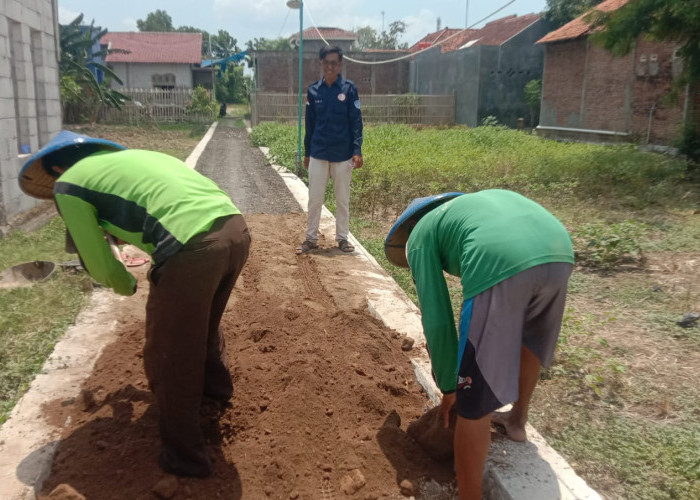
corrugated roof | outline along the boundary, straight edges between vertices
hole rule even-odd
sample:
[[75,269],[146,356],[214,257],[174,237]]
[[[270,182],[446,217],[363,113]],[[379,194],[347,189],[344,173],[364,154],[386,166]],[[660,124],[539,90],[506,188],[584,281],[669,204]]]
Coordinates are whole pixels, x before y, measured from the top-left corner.
[[160,32],[109,32],[100,39],[101,44],[109,44],[109,48],[126,50],[130,53],[114,53],[107,56],[106,61],[110,63],[118,62],[139,63],[178,63],[197,64],[201,63],[202,33]]
[[567,40],[576,38],[590,34],[592,31],[591,25],[584,20],[592,10],[597,10],[603,12],[608,12],[616,10],[626,4],[630,0],[606,0],[592,9],[561,27],[556,30],[549,33],[536,43],[544,43]]
[[[303,36],[304,40],[322,40],[321,36],[328,41],[337,40],[349,40],[353,41],[357,40],[357,35],[353,32],[347,31],[342,29],[331,27],[311,27],[303,30]],[[300,34],[297,32],[288,39],[293,40],[298,40]]]

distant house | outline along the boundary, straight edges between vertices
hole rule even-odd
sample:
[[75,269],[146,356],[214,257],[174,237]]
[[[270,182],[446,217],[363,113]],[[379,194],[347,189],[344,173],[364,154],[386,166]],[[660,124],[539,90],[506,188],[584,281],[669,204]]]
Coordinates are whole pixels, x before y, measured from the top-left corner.
[[[427,35],[410,47],[409,50],[412,53],[432,47],[432,46],[444,41],[449,38],[465,30],[459,29],[444,28]],[[474,30],[466,30],[469,31],[476,31]]]
[[101,44],[111,49],[120,49],[127,52],[110,53],[106,58],[106,63],[119,77],[123,82],[123,87],[113,80],[111,84],[113,88],[146,89],[170,89],[181,88],[190,89],[200,85],[212,89],[213,77],[212,69],[202,69],[202,33],[164,32],[110,32],[101,37]]
[[[312,27],[303,30],[303,48],[304,52],[311,52],[318,54],[321,48],[326,45],[325,39],[329,44],[338,46],[345,52],[349,52],[353,44],[357,39],[357,35],[353,32],[333,27]],[[299,33],[297,32],[289,38],[290,45],[296,49],[299,45]]]
[[[589,37],[592,31],[585,14],[543,37],[537,44],[545,48],[545,68],[538,134],[550,137],[603,142],[621,140],[664,145],[668,145],[677,134],[679,126],[692,110],[693,99],[700,103],[699,91],[681,93],[677,104],[671,104],[664,98],[671,89],[673,79],[682,69],[683,62],[677,55],[677,47],[672,43],[651,42],[640,36],[631,52],[625,56],[615,56],[592,43]],[[594,8],[601,11],[613,11],[623,6],[628,0],[607,0]]]
[[456,30],[444,29],[425,37],[411,48],[412,53],[432,46],[431,49],[415,55],[410,68],[410,90],[419,94],[442,94],[455,93],[456,123],[477,126],[485,117],[494,116],[501,123],[515,128],[520,117],[527,118],[531,112],[524,98],[524,87],[529,81],[541,78],[543,66],[543,48],[534,44],[550,30],[548,22],[535,13],[521,16],[509,16],[490,22],[480,29]]
[[18,173],[30,154],[35,153],[60,131],[62,126],[59,84],[57,4],[56,0],[20,0],[4,3],[0,14],[0,227],[10,223],[23,212],[35,207],[40,202],[22,193],[18,184]]
[[[356,34],[339,28],[327,27],[318,28],[312,27],[303,31],[302,88],[306,87],[321,77],[321,70],[319,62],[319,51],[326,43],[324,39],[331,45],[336,45],[342,48],[345,55],[352,59],[367,61],[377,61],[393,59],[408,52],[406,51],[384,50],[375,50],[359,52],[352,51],[352,45],[357,39]],[[298,93],[298,50],[288,51],[263,51],[259,50],[250,52],[255,79],[255,89],[261,93],[276,93],[294,95]],[[369,94],[401,94],[408,91],[408,60],[398,61],[387,64],[373,65],[362,65],[344,58],[343,76],[355,82],[361,96]],[[289,37],[291,46],[298,47],[299,32]]]

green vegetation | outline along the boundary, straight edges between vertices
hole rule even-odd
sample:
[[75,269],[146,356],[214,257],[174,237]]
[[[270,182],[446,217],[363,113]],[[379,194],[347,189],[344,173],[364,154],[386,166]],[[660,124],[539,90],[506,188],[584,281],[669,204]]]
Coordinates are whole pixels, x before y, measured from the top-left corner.
[[[683,159],[641,152],[631,145],[600,146],[549,141],[498,126],[425,130],[398,125],[365,127],[364,167],[354,173],[350,230],[415,301],[415,290],[409,271],[387,264],[382,245],[389,227],[412,198],[447,191],[473,191],[490,188],[514,189],[540,202],[564,221],[572,235],[579,265],[570,282],[568,303],[554,365],[543,373],[531,408],[531,422],[592,486],[609,498],[697,498],[700,494],[700,376],[700,328],[682,328],[675,323],[700,303],[700,289],[697,263],[700,258],[700,217],[696,214],[700,196],[700,187],[687,173]],[[255,144],[268,146],[275,162],[293,170],[296,147],[296,127],[265,122],[253,130]],[[462,299],[459,280],[447,278],[454,311],[457,316]]]
[[[84,302],[86,293],[92,289],[92,281],[83,273],[76,273],[59,267],[48,280],[34,284],[31,288],[0,289],[0,423],[4,422],[14,405],[28,387],[68,325],[73,322]],[[37,260],[66,261],[74,259],[75,255],[66,254],[63,250],[65,242],[65,227],[61,219],[57,217],[41,230],[33,233],[13,232],[0,240],[0,271],[19,263]]]

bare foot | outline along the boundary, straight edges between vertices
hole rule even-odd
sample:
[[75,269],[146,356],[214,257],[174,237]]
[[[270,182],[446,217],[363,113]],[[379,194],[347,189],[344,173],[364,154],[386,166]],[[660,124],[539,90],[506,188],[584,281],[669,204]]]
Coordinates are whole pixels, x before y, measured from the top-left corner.
[[510,411],[506,412],[493,412],[491,415],[491,422],[496,425],[500,426],[504,428],[508,437],[512,440],[518,442],[525,442],[527,438],[525,429],[525,425],[514,422]]

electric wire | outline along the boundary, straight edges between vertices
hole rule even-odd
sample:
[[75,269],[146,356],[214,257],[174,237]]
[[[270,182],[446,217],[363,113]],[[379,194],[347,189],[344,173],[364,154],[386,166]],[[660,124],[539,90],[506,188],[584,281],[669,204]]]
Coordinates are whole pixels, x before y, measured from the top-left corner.
[[[455,33],[441,41],[424,49],[395,58],[381,61],[369,61],[357,60],[345,55],[342,58],[358,64],[373,65],[386,64],[395,62],[410,58],[441,45],[467,30],[473,29],[473,27],[490,18],[516,1],[517,0],[511,0],[506,3],[488,15],[473,23],[469,26]],[[330,43],[324,38],[316,24],[308,7],[308,4],[305,3],[305,13],[307,13],[311,21],[313,27],[326,45],[330,45]],[[301,32],[299,36],[303,36]]]

